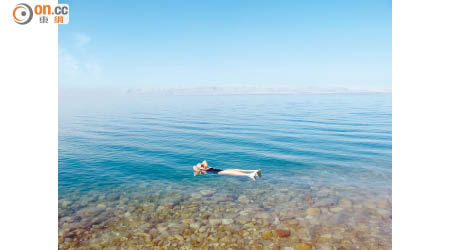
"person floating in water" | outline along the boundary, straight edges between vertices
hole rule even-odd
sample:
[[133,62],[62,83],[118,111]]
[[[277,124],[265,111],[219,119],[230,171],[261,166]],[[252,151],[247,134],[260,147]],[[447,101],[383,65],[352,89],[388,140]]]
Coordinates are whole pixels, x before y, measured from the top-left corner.
[[209,166],[206,160],[203,161],[203,162],[193,166],[194,173],[194,177],[195,176],[199,174],[214,173],[223,175],[240,176],[245,176],[251,178],[252,180],[256,180],[256,176],[260,177],[261,178],[262,177],[261,170],[252,170],[232,169],[223,169],[225,170],[213,168]]

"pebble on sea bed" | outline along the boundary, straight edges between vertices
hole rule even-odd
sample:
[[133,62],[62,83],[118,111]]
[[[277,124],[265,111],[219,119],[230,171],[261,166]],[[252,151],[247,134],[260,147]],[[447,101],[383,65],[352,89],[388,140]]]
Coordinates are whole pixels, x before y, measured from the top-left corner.
[[247,196],[243,195],[241,195],[238,197],[238,201],[241,203],[249,203],[249,198],[248,200]]
[[339,213],[344,209],[340,207],[333,207],[329,209],[331,213],[332,212],[335,213]]
[[340,200],[338,204],[339,206],[340,207],[349,209],[352,208],[352,204],[353,205],[351,200],[347,199],[343,199],[341,200]]
[[222,224],[227,225],[232,224],[234,222],[233,219],[222,219]]
[[277,228],[276,233],[279,236],[277,237],[284,238],[289,237],[291,235],[291,231],[287,229],[278,229]]
[[262,239],[267,240],[273,239],[272,238],[273,235],[271,231],[265,231],[267,232],[263,232],[262,235],[261,233]]
[[300,243],[295,246],[295,250],[308,250],[312,249],[312,245],[308,243]]
[[319,215],[321,212],[319,208],[309,208],[306,210],[306,214],[309,215],[316,216],[314,215]]
[[202,196],[210,196],[214,194],[215,192],[216,191],[209,189],[205,189],[207,190],[201,190],[200,192]]
[[97,208],[105,209],[106,207],[106,205],[102,203],[101,203],[97,205]]
[[191,197],[195,199],[199,199],[203,196],[201,194],[197,193],[193,193],[192,192]]

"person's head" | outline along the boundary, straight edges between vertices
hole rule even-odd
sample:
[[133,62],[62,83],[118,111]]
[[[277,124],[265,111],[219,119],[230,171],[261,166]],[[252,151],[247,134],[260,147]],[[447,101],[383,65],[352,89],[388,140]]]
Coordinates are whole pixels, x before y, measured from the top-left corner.
[[206,160],[204,160],[201,165],[205,167],[208,167],[208,164]]
[[201,171],[201,165],[199,164],[195,165],[193,167],[194,172],[198,172]]
[[203,174],[205,169],[199,162],[198,164],[193,166],[194,173],[194,177],[195,176],[199,174]]

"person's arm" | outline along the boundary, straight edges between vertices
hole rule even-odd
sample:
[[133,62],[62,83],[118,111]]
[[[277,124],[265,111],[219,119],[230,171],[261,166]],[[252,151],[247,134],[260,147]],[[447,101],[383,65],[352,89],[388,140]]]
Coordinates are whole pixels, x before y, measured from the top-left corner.
[[204,172],[202,169],[194,165],[193,167],[194,175],[195,176],[199,174],[203,174]]
[[201,171],[205,171],[209,169],[211,167],[207,166],[201,166],[200,169]]

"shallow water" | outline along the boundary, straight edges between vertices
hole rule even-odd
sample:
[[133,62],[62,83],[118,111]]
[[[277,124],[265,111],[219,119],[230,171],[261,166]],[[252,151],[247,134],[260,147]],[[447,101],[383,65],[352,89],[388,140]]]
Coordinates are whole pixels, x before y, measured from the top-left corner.
[[[114,97],[85,96],[81,97],[66,95],[60,97],[59,151],[59,248],[64,249],[75,248],[174,249],[215,248],[230,249],[290,249],[391,249],[391,96],[383,94],[361,95],[286,95],[224,96],[168,96],[164,97],[123,95]],[[193,176],[192,165],[205,159],[215,168],[261,169],[264,176],[255,183],[248,178],[213,175]]]

